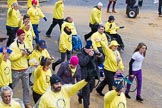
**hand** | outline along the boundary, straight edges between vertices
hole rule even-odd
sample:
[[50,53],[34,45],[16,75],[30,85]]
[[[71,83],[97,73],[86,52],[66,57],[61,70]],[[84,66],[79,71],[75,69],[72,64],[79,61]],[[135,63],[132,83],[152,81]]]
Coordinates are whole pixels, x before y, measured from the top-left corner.
[[94,55],[94,51],[91,51],[87,54],[92,57]]
[[28,53],[24,50],[22,50],[22,56],[26,55]]
[[5,47],[3,47],[3,52],[4,54],[7,53],[7,48]]
[[124,26],[121,26],[120,29],[125,28]]
[[45,20],[43,21],[47,21],[47,18],[46,17],[42,18]]
[[134,75],[130,75],[130,77],[134,77]]

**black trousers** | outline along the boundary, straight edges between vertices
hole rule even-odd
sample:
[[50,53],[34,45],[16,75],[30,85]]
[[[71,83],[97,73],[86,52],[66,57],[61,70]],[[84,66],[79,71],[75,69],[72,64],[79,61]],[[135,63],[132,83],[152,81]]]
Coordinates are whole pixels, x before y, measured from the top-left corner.
[[161,11],[162,3],[159,3],[158,8],[159,15],[161,15],[162,14]]
[[113,41],[114,38],[118,43],[120,46],[120,47],[124,49],[124,44],[120,35],[118,34],[110,34],[110,35]]
[[58,23],[61,31],[61,26],[63,23],[63,19],[57,19],[53,18],[53,21],[46,33],[46,35],[50,35],[54,27],[55,27]]
[[36,104],[38,100],[39,100],[42,95],[39,94],[33,91],[33,99],[35,103]]
[[91,29],[91,30],[88,34],[84,35],[85,41],[87,41],[87,39],[91,37],[91,35],[97,31],[98,29],[99,24],[89,24],[89,26]]
[[88,84],[80,90],[79,94],[77,95],[80,96],[82,99],[83,97],[83,102],[84,108],[89,108],[90,102],[90,94],[93,90],[95,86],[95,79],[93,79],[89,82],[88,83]]
[[7,46],[11,46],[10,45],[14,40],[16,36],[16,33],[19,28],[18,27],[14,27],[6,26],[7,34],[9,37],[7,42]]
[[67,61],[70,60],[72,53],[72,51],[68,51],[64,53],[61,53],[61,59],[58,59],[55,63],[54,61],[53,66],[55,66],[55,67],[61,63],[65,61],[66,56],[67,54]]
[[99,85],[96,89],[98,90],[96,91],[101,91],[101,93],[104,88],[107,83],[108,85],[109,89],[108,87],[109,91],[113,89],[112,88],[113,85],[115,72],[109,71],[104,69],[105,78],[104,79]]

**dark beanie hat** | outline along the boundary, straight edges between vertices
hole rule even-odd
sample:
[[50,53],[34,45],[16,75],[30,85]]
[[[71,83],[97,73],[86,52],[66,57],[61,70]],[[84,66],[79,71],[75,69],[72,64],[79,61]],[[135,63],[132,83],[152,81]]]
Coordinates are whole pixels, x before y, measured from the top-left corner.
[[50,84],[52,85],[56,83],[61,82],[61,78],[58,76],[54,74],[50,77]]
[[17,36],[19,36],[24,33],[25,33],[24,30],[20,29],[18,29],[16,33],[17,33]]
[[89,39],[86,43],[85,47],[86,49],[90,49],[92,46],[92,41],[90,40]]
[[118,91],[123,88],[123,80],[115,80],[113,83],[113,85],[116,89]]

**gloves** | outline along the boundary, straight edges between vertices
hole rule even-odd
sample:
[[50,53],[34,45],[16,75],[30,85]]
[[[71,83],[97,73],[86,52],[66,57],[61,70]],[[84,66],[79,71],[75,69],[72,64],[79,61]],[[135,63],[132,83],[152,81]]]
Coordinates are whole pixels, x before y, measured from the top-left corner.
[[124,28],[124,26],[121,26],[120,29]]
[[47,21],[47,18],[46,17],[42,18],[45,20],[43,21]]

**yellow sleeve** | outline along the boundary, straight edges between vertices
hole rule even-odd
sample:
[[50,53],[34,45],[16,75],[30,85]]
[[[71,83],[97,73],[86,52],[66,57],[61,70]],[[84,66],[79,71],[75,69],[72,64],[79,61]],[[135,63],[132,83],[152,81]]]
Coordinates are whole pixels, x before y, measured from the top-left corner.
[[101,44],[103,51],[103,52],[105,55],[109,55],[111,50],[108,45],[107,45],[103,42],[101,40]]
[[1,52],[0,55],[0,66],[2,62],[2,61],[4,57],[4,56]]
[[124,67],[123,62],[121,56],[119,52],[117,52],[121,60],[119,63],[119,69],[123,71],[124,71]]
[[37,78],[39,78],[41,76],[42,72],[41,72],[43,67],[40,65],[35,69],[34,73],[34,77]]
[[100,21],[100,20],[97,15],[99,14],[97,13],[99,12],[95,11],[93,12],[93,16],[95,20],[99,25]]
[[94,50],[97,51],[98,51],[98,48],[97,48],[95,39],[97,38],[95,34],[95,32],[91,37],[92,45]]
[[77,83],[72,85],[69,87],[69,86],[66,88],[69,95],[69,96],[73,96],[74,95],[88,83],[84,80],[82,80],[78,82]]
[[105,24],[105,32],[109,32],[110,30],[110,24],[111,23],[107,22]]
[[110,108],[110,105],[111,103],[117,95],[117,92],[114,90],[107,92],[104,97],[104,108]]
[[46,17],[45,16],[41,10],[42,9],[38,8],[39,10],[39,16],[42,18]]
[[67,47],[65,43],[66,42],[65,38],[64,33],[61,33],[60,40],[60,47],[61,45],[63,49],[67,49]]
[[17,53],[20,52],[15,49],[11,47],[12,51],[13,50],[11,54],[10,53],[10,58],[9,58],[11,61],[15,61],[21,58],[22,57],[22,53]]

